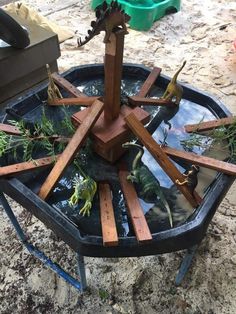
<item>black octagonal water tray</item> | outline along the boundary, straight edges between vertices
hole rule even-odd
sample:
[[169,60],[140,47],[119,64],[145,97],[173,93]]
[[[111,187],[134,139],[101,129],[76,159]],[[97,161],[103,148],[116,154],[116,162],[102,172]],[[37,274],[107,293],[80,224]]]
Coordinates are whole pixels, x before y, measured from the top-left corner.
[[[112,189],[113,195],[113,204],[119,238],[119,245],[114,247],[104,247],[101,232],[98,195],[95,196],[90,217],[84,217],[78,214],[81,203],[75,208],[69,206],[68,200],[72,192],[72,180],[75,174],[75,169],[71,165],[67,170],[46,203],[36,195],[41,185],[47,176],[50,170],[36,171],[13,178],[1,179],[1,190],[31,212],[51,229],[73,249],[79,251],[81,255],[98,257],[131,256],[151,255],[170,252],[185,249],[200,243],[217,208],[233,182],[233,177],[202,168],[200,170],[198,189],[204,200],[198,208],[192,209],[182,195],[177,191],[175,186],[149,153],[145,151],[142,161],[146,164],[159,181],[172,210],[174,221],[174,228],[170,229],[167,216],[156,203],[145,202],[140,195],[140,201],[153,238],[150,242],[143,244],[138,243],[134,233],[130,219],[126,212],[126,207],[119,183],[116,164],[112,165],[95,154],[84,156],[83,165],[89,175],[97,181],[108,181]],[[191,87],[183,85],[184,95],[178,110],[170,110],[164,107],[151,107],[144,108],[151,114],[151,120],[146,127],[152,135],[155,140],[161,144],[167,131],[168,135],[166,140],[169,146],[184,150],[182,142],[190,136],[184,132],[183,125],[191,123],[198,123],[199,121],[225,117],[231,115],[223,105],[223,104],[208,95],[198,91]],[[64,110],[72,114],[79,110],[78,106],[69,106],[64,109],[57,107],[50,107],[44,104],[47,97],[47,83],[29,91],[22,98],[8,102],[8,107],[12,108],[21,116],[31,122],[40,121],[44,109],[47,116],[57,124],[62,120]],[[104,70],[103,65],[86,65],[71,69],[62,75],[84,93],[91,96],[102,96],[104,84]],[[122,101],[126,102],[127,96],[136,94],[151,71],[142,65],[125,64],[123,68],[122,91]],[[162,94],[170,80],[167,76],[161,75],[156,81],[150,96],[157,97]],[[131,149],[122,157],[130,167],[132,160],[137,152]],[[187,171],[191,165],[176,159],[175,164],[181,172]],[[5,108],[2,104],[0,115],[2,121],[6,122],[10,117],[5,114]],[[203,148],[195,149],[196,153],[206,155],[213,153]],[[220,154],[216,157],[224,161],[229,157],[230,151]],[[11,162],[11,155],[6,158],[0,160],[2,166]],[[62,91],[63,95],[67,96],[66,92]]]

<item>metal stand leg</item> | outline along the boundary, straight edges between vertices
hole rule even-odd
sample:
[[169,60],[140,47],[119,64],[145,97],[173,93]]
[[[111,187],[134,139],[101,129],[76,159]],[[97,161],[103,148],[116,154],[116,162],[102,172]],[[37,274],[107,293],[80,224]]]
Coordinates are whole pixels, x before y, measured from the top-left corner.
[[27,249],[30,253],[40,260],[48,267],[51,269],[66,281],[77,289],[83,292],[86,287],[85,266],[84,268],[83,256],[80,256],[79,261],[79,270],[81,277],[81,282],[80,282],[71,276],[66,272],[58,265],[46,256],[34,246],[32,244],[28,243],[28,239],[26,235],[19,224],[19,223],[11,208],[4,195],[1,191],[0,194],[0,201],[3,207],[11,222],[14,227],[19,238],[23,244]]
[[180,285],[185,276],[188,271],[191,264],[193,258],[195,254],[198,247],[198,245],[195,245],[187,250],[186,255],[184,257],[180,266],[180,268],[175,280],[175,283],[177,286]]
[[78,264],[78,271],[80,279],[81,285],[81,290],[82,292],[86,290],[87,289],[87,285],[86,274],[85,269],[84,256],[83,256],[78,253],[77,252]]

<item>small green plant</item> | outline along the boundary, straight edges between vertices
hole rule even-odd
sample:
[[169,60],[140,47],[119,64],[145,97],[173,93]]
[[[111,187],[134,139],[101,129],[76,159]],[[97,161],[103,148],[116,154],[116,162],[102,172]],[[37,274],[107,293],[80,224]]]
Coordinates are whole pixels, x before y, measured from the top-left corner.
[[109,293],[105,290],[103,289],[101,287],[98,291],[100,299],[103,301],[104,301],[109,299]]
[[[62,141],[56,142],[55,139],[56,135],[59,134],[59,130],[54,125],[52,121],[48,119],[46,115],[44,110],[43,110],[40,123],[39,121],[34,124],[34,129],[33,131],[27,128],[26,124],[23,119],[19,121],[12,120],[8,120],[9,123],[17,128],[20,132],[20,134],[16,136],[10,135],[0,130],[0,157],[7,153],[12,152],[14,159],[17,159],[18,155],[23,156],[20,158],[24,161],[28,161],[33,160],[33,155],[35,151],[39,149],[42,151],[44,151],[47,156],[54,156],[59,153],[63,151],[67,143]],[[71,136],[75,130],[70,118],[65,109],[63,109],[64,117],[61,124],[60,129],[60,134],[62,129],[67,136]]]
[[193,151],[194,147],[199,147],[204,149],[208,149],[213,146],[215,147],[218,146],[221,151],[226,151],[230,153],[230,158],[234,161],[236,161],[236,118],[233,123],[228,126],[222,126],[218,128],[213,129],[204,134],[198,134],[197,129],[198,129],[196,126],[196,131],[190,134],[189,138],[181,141],[181,145],[188,151]]

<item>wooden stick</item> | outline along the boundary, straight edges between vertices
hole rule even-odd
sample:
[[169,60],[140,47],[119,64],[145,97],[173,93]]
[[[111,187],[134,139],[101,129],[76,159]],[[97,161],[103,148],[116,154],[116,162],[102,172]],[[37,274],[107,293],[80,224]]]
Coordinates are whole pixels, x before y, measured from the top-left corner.
[[93,102],[99,98],[100,97],[93,97],[83,96],[79,96],[81,97],[73,98],[64,98],[58,99],[60,98],[54,99],[50,102],[47,103],[52,106],[65,105],[74,105],[87,106],[91,106]]
[[126,122],[130,128],[148,150],[163,169],[166,173],[172,180],[177,187],[183,194],[189,202],[193,207],[197,207],[201,198],[196,193],[196,196],[193,196],[189,189],[186,185],[180,185],[176,184],[177,178],[180,182],[184,182],[184,177],[179,171],[176,167],[171,161],[161,147],[155,141],[149,133],[141,123],[137,119],[133,113],[124,118]]
[[20,135],[21,133],[19,129],[14,126],[8,124],[0,123],[0,131],[2,131],[8,134],[13,135]]
[[147,98],[136,96],[131,96],[133,97],[128,97],[128,100],[131,105],[136,106],[163,106],[174,107],[177,105],[172,102],[168,100],[164,99]]
[[41,169],[53,164],[53,162],[57,160],[60,155],[59,155],[52,157],[48,157],[37,159],[33,161],[24,162],[6,166],[2,167],[0,167],[0,177],[11,176],[17,175],[18,174],[22,174],[37,169]]
[[123,60],[124,38],[124,34],[125,36],[124,30],[119,30],[113,33],[112,33],[109,39],[111,42],[106,44],[106,50],[104,67],[105,77],[105,85],[104,108],[104,116],[107,121],[111,121],[115,119],[119,116],[121,103],[120,100],[121,88],[122,68]]
[[[0,123],[0,131],[2,131],[6,133],[6,134],[18,136],[22,135],[22,134],[18,128],[11,125]],[[67,142],[71,139],[70,138],[62,136],[56,135],[52,135],[47,137],[49,140],[59,142]],[[29,136],[29,138],[31,138],[34,140],[39,140],[45,138],[45,136]]]
[[104,104],[98,100],[96,100],[89,110],[87,115],[81,124],[78,128],[68,144],[45,181],[42,186],[39,192],[39,196],[43,199],[46,199],[52,191],[55,186],[62,175],[64,171],[71,162],[78,151],[82,145],[88,134],[94,125],[103,110]]
[[155,67],[153,69],[145,81],[137,95],[137,96],[142,97],[146,97],[150,91],[153,85],[160,74],[161,72],[161,68]]
[[78,97],[85,96],[86,98],[86,95],[81,92],[72,84],[64,78],[57,73],[55,71],[53,74],[52,72],[52,77],[55,83],[61,87],[65,90],[73,97]]
[[217,119],[205,122],[202,122],[197,124],[193,124],[185,125],[185,131],[189,133],[196,132],[201,132],[208,131],[214,129],[218,127],[224,126],[228,126],[236,122],[236,117],[226,117],[228,118]]
[[191,163],[192,164],[198,165],[206,168],[213,169],[217,171],[222,172],[229,175],[236,175],[236,165],[227,162],[216,160],[216,159],[204,156],[198,155],[194,153],[187,152],[178,150],[168,147],[164,146],[166,147],[162,147],[163,151],[168,155],[171,157],[176,157],[187,161]]
[[103,245],[106,246],[117,246],[118,244],[118,237],[115,220],[114,211],[112,202],[111,191],[109,184],[105,183],[99,183],[99,189],[100,209],[100,213],[102,230],[103,240]]
[[121,169],[119,172],[119,178],[121,186],[126,202],[128,210],[133,226],[136,237],[139,242],[147,242],[152,240],[152,236],[147,223],[142,209],[136,192],[134,187],[132,183],[127,180],[127,175],[128,177],[129,172],[126,170]]

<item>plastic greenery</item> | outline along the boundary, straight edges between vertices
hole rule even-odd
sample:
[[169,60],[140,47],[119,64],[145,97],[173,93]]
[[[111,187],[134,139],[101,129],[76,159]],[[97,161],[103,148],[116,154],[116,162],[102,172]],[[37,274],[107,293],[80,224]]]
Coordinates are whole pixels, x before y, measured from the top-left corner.
[[212,146],[216,146],[220,147],[220,150],[229,152],[230,156],[232,160],[236,161],[236,118],[233,123],[227,126],[222,126],[218,128],[216,128],[206,133],[201,135],[197,133],[197,126],[195,132],[191,133],[190,137],[186,140],[181,140],[181,144],[186,150],[191,151],[195,148],[193,147],[199,147],[204,149],[208,149]]
[[[52,122],[46,116],[45,112],[43,110],[42,114],[41,121],[34,124],[34,131],[30,130],[26,127],[26,123],[22,120],[18,121],[12,120],[8,120],[9,123],[15,127],[20,130],[20,135],[14,136],[6,133],[0,130],[0,157],[10,152],[10,150],[13,154],[13,157],[16,159],[18,155],[22,156],[22,161],[28,161],[33,160],[33,154],[35,150],[40,148],[40,150],[44,151],[47,156],[54,156],[58,153],[62,152],[65,147],[65,142],[55,142],[55,135],[57,135],[57,130],[54,126]],[[73,134],[74,130],[74,126],[64,110],[65,118],[62,120],[60,132],[62,130],[69,135]]]

